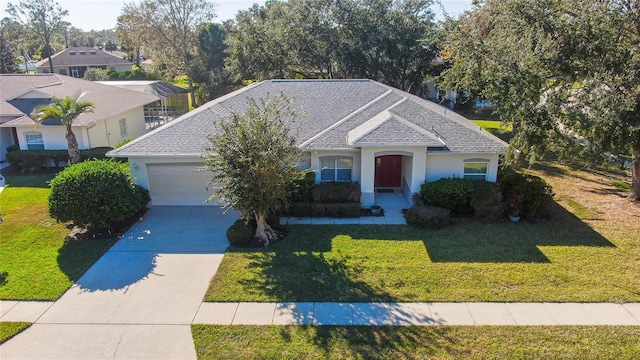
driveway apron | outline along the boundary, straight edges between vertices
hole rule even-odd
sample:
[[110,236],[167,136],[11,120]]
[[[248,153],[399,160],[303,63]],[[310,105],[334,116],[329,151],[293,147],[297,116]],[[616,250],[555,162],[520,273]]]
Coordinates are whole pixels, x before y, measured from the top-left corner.
[[198,310],[211,278],[215,274],[227,247],[226,230],[237,217],[237,213],[225,213],[218,207],[152,207],[141,221],[137,223],[28,329],[0,347],[1,359],[25,358],[108,359],[154,358],[195,359],[196,355],[190,331],[190,325]]

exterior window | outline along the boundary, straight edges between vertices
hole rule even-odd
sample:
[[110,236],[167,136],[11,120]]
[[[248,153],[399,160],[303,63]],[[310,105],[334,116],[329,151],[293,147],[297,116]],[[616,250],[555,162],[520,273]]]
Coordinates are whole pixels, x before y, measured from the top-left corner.
[[126,118],[125,120],[124,118],[119,120],[119,124],[120,132],[121,136],[125,136],[127,135]]
[[320,157],[321,167],[321,182],[340,181],[352,181],[352,164],[353,160],[349,157]]
[[33,133],[31,134],[25,134],[26,142],[28,151],[29,150],[44,150],[44,144],[43,137],[41,133]]
[[464,164],[464,179],[482,180],[486,180],[488,168],[488,162],[469,162]]
[[68,74],[67,69],[59,69],[59,74],[67,76]]

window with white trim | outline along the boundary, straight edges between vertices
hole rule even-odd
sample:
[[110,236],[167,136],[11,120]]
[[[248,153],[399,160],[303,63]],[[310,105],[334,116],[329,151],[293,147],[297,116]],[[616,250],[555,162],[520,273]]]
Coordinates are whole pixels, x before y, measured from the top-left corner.
[[350,157],[327,156],[329,157],[320,157],[321,173],[321,182],[342,181],[352,181],[352,171],[353,159]]
[[31,133],[25,134],[26,143],[28,151],[29,150],[44,150],[44,143],[42,134],[33,132],[34,133]]
[[120,135],[122,136],[126,136],[127,134],[126,119],[122,118],[124,119],[120,119],[119,122]]
[[481,180],[486,180],[487,178],[488,166],[488,162],[481,161],[483,162],[465,162],[464,167],[464,179]]

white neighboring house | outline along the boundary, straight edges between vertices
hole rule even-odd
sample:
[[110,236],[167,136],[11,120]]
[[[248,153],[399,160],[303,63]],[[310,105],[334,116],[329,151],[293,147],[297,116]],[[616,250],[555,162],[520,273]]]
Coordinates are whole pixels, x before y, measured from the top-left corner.
[[160,98],[160,102],[145,106],[145,115],[146,127],[149,130],[169,122],[188,112],[189,108],[188,94],[187,90],[162,81],[131,80],[133,81],[97,81],[97,83],[155,95]]
[[81,100],[92,102],[95,106],[94,113],[85,113],[76,119],[72,128],[77,138],[80,149],[88,149],[96,147],[113,147],[125,138],[134,139],[146,133],[144,106],[159,101],[158,96],[109,86],[57,74],[48,74],[26,75],[11,74],[9,75],[0,75],[0,87],[2,91],[0,97],[0,161],[6,161],[6,148],[11,145],[18,145],[20,149],[43,149],[52,150],[67,149],[67,142],[65,136],[65,127],[51,119],[38,126],[29,116],[37,106],[50,103],[51,97],[62,98],[86,93]]
[[201,205],[215,189],[207,187],[207,181],[213,176],[210,172],[193,170],[203,165],[202,157],[210,143],[206,135],[214,130],[213,124],[229,114],[229,108],[241,113],[246,110],[248,98],[258,99],[281,94],[294,99],[294,110],[307,112],[305,116],[298,118],[294,126],[298,133],[298,146],[305,152],[300,167],[314,169],[317,182],[332,181],[359,181],[362,187],[361,204],[366,207],[375,204],[376,190],[381,189],[401,190],[407,200],[425,182],[453,176],[496,181],[499,157],[507,148],[507,144],[449,109],[429,101],[371,80],[269,80],[254,84],[214,100],[172,122],[157,129],[108,154],[115,157],[128,157],[132,173],[138,184],[150,190],[153,205]]

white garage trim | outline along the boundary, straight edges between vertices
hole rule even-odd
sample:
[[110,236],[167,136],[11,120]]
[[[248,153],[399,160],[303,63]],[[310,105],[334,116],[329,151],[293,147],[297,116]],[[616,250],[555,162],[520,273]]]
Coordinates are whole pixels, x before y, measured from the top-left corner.
[[207,189],[207,183],[213,177],[213,173],[206,171],[196,171],[196,169],[203,166],[203,163],[192,162],[187,163],[154,163],[146,165],[149,182],[149,190],[151,198],[151,202],[154,206],[161,205],[169,205],[198,206],[209,205],[220,206],[215,200],[207,203],[204,202],[215,192],[216,188],[212,185]]

